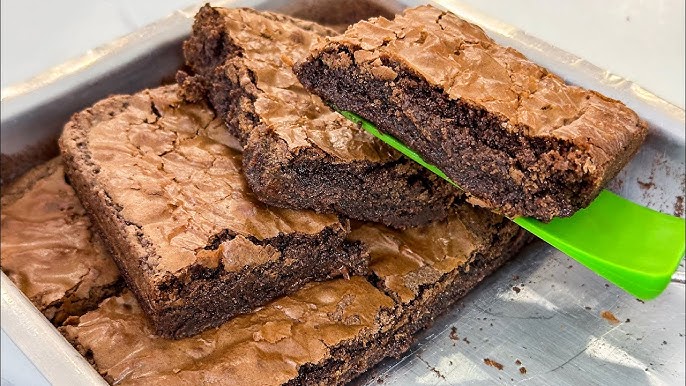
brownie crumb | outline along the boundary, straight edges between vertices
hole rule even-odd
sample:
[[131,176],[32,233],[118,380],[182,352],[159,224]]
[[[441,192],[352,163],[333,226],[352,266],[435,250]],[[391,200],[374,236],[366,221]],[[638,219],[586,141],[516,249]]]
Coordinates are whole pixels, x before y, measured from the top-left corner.
[[519,372],[522,374],[526,374],[527,373],[527,369],[526,368],[522,366],[522,367],[519,368]]
[[644,190],[648,190],[654,187],[656,185],[651,181],[645,182],[637,179],[637,182],[640,188]]
[[469,346],[470,342],[465,336],[465,338],[461,339],[468,344]]
[[682,217],[684,214],[684,196],[677,196],[676,199],[674,206],[674,215],[677,217]]
[[495,361],[489,358],[484,358],[483,360],[486,365],[493,367],[499,370],[503,370],[504,366],[498,362]]
[[601,312],[601,317],[605,319],[613,325],[621,323],[611,311],[606,310]]
[[520,275],[515,275],[512,277],[512,281],[518,281],[520,277],[518,276]]
[[628,317],[625,321],[625,323],[630,323],[630,319]]
[[583,307],[587,310],[590,310],[593,309],[589,306],[588,306]]
[[520,365],[523,363],[518,359],[515,361],[515,364],[519,366]]
[[640,303],[644,304],[646,303],[642,300],[637,298],[635,299]]
[[451,332],[450,332],[449,336],[451,340],[459,340],[459,336],[457,335],[457,331],[456,327],[452,326],[451,328]]
[[667,341],[664,341],[663,339],[662,344],[663,345],[667,345]]
[[512,289],[514,292],[519,293],[520,293],[521,289],[519,287],[515,286],[513,286]]

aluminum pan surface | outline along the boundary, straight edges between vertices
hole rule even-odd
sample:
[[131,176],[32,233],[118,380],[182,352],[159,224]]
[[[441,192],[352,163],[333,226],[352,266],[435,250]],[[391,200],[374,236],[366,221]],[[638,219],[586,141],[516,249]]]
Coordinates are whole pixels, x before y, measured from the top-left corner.
[[[538,384],[684,384],[684,262],[666,292],[655,301],[641,303],[540,241],[527,248],[519,257],[486,281],[434,324],[401,360],[386,360],[355,383],[406,385],[519,383]],[[29,145],[57,134],[70,114],[111,93],[132,91],[157,84],[180,64],[179,43],[188,33],[196,7],[192,7],[56,68],[32,80],[2,91],[2,154],[16,154]],[[631,83],[456,2],[438,0],[437,5],[452,10],[464,18],[480,25],[499,43],[512,46],[571,82],[600,91],[625,102],[651,124],[651,134],[640,152],[610,185],[611,189],[632,200],[667,213],[678,212],[679,198],[684,196],[684,111],[654,96]],[[52,383],[89,384],[99,381],[97,374],[36,311],[3,274],[2,281],[3,328]],[[276,1],[226,1],[216,3],[231,6],[250,6],[263,9],[283,9],[292,2]],[[621,321],[614,325],[599,315],[604,311],[611,311]],[[485,357],[502,364],[503,370],[485,365]],[[66,367],[54,366],[55,354]],[[414,5],[421,2],[404,0],[401,4]]]

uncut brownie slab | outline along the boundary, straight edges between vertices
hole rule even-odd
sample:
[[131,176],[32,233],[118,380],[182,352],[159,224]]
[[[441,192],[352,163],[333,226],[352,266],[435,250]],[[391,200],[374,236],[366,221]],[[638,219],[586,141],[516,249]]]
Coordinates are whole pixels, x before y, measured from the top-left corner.
[[594,92],[566,84],[563,80],[528,60],[516,50],[498,45],[479,28],[451,14],[427,5],[404,11],[393,20],[375,18],[355,24],[342,35],[329,38],[314,49],[312,55],[293,67],[304,86],[338,108],[351,111],[374,123],[382,131],[394,136],[437,166],[470,195],[471,201],[509,216],[532,216],[545,221],[557,216],[569,216],[592,201],[608,180],[612,178],[635,153],[647,134],[647,127],[636,114],[621,103]]
[[517,251],[529,235],[502,217],[464,205],[457,213],[443,222],[405,231],[394,231],[380,225],[355,224],[351,237],[368,243],[372,259],[370,276],[311,283],[294,293],[280,298],[253,313],[241,315],[217,328],[186,339],[171,341],[154,335],[135,299],[129,294],[107,299],[101,307],[60,330],[111,384],[210,384],[215,383],[244,385],[317,384],[333,385],[347,382],[388,356],[399,356],[406,351],[413,339],[413,335]]
[[321,100],[304,89],[291,70],[292,63],[306,56],[311,46],[334,32],[317,24],[267,12],[262,13],[247,9],[227,9],[204,6],[196,16],[191,38],[183,44],[186,61],[196,74],[191,78],[181,75],[179,80],[190,95],[206,95],[220,116],[224,118],[230,132],[239,138],[244,149],[244,171],[250,186],[260,200],[270,205],[299,209],[311,209],[325,213],[338,213],[354,219],[379,222],[398,228],[420,225],[446,217],[455,198],[462,196],[459,191],[380,142],[326,106]]
[[66,181],[62,164],[58,157],[32,169],[3,189],[1,209],[0,252],[2,270],[10,279],[53,324],[60,326],[69,316],[78,316],[94,308],[104,299],[118,293],[124,287],[117,267],[108,254],[72,188]]
[[368,260],[358,244],[344,240],[349,224],[340,222],[336,216],[266,207],[253,197],[242,174],[240,153],[230,147],[230,137],[208,107],[201,103],[187,103],[178,96],[178,87],[173,85],[128,95],[110,97],[73,116],[64,129],[60,143],[66,170],[78,195],[98,226],[129,286],[137,296],[159,334],[178,339],[220,324],[239,313],[247,312],[312,280],[365,272]]

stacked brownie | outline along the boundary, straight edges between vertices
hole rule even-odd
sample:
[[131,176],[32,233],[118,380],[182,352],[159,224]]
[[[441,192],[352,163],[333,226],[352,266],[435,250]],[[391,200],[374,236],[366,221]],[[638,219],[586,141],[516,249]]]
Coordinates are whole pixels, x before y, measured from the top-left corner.
[[[425,327],[437,316],[515,253],[528,238],[528,234],[502,217],[465,204],[458,207],[448,219],[425,226],[399,231],[378,224],[355,222],[348,236],[350,244],[363,243],[371,258],[369,275],[308,284],[289,295],[280,297],[255,311],[234,318],[218,327],[184,339],[170,340],[156,334],[155,327],[131,291],[118,288],[94,310],[78,317],[83,311],[71,313],[67,323],[60,330],[109,382],[120,384],[169,382],[173,384],[224,382],[240,384],[338,384],[346,382],[388,356],[399,356],[409,347],[414,333]],[[10,236],[21,229],[6,219],[28,212],[26,205],[42,202],[56,220],[55,231],[42,235],[43,244],[49,247],[35,254],[43,260],[7,267],[3,259],[3,269],[14,278],[29,274],[33,283],[47,283],[62,267],[65,250],[51,248],[63,241],[64,224],[73,221],[82,227],[71,231],[93,240],[81,243],[82,252],[70,256],[70,267],[84,266],[93,271],[110,273],[111,282],[117,282],[117,271],[95,235],[90,233],[90,223],[64,176],[59,159],[33,170],[7,190],[2,202],[24,203],[3,208],[3,234]],[[85,302],[94,306],[104,298],[99,291],[86,291]],[[174,116],[174,123],[185,122],[185,113]],[[96,288],[82,277],[80,287]],[[175,87],[169,87],[146,92],[154,94]],[[47,316],[52,312],[43,308]]]
[[409,346],[413,335],[517,251],[528,236],[523,230],[499,216],[465,205],[447,220],[411,230],[395,231],[380,225],[367,223],[356,225],[350,236],[369,245],[372,275],[309,284],[293,294],[282,297],[252,313],[239,316],[220,326],[193,337],[172,341],[156,336],[131,292],[106,300],[99,309],[81,317],[78,324],[64,327],[62,331],[110,383],[122,384],[139,383],[206,384],[220,381],[229,384],[340,384],[346,382],[388,356],[400,356]]
[[[525,75],[535,68],[517,54],[494,45],[478,28],[428,6],[409,11],[392,21],[377,19],[354,26],[341,36],[317,24],[275,14],[244,9],[230,10],[202,7],[184,51],[193,74],[179,73],[180,84],[110,97],[71,117],[60,139],[62,158],[37,167],[2,192],[2,268],[110,384],[343,384],[390,356],[400,357],[409,347],[415,334],[511,257],[530,239],[530,235],[502,216],[464,202],[461,193],[349,123],[301,85],[291,69],[293,62],[303,83],[345,109],[380,119],[375,123],[414,146],[436,145],[446,158],[445,171],[467,171],[471,166],[460,165],[466,131],[488,143],[494,162],[482,164],[481,172],[500,169],[498,150],[508,154],[519,169],[530,167],[526,147],[540,139],[543,129],[530,123],[510,133],[511,119],[495,100],[443,95],[438,83],[420,78],[432,72],[418,51],[460,43],[465,53],[498,53],[509,70],[517,57]],[[644,125],[617,102],[555,82],[560,80],[540,69],[541,81],[556,83],[557,94],[534,82],[536,98],[549,98],[550,109],[561,109],[560,95],[583,95],[575,123],[597,115],[598,104],[606,103],[606,132],[623,123],[612,145],[600,146],[604,131],[588,137],[587,147],[580,147],[576,131],[563,130],[541,140],[543,164],[558,150],[557,166],[570,184],[566,189],[582,196],[578,201],[546,206],[535,214],[545,218],[574,210],[634,152]],[[522,202],[482,196],[472,188],[471,199],[509,213],[529,213]],[[547,183],[540,173],[519,177],[531,189],[530,177],[538,179],[544,203],[556,203],[562,179]],[[423,107],[406,95],[412,89],[427,98]],[[604,164],[596,147],[619,160]],[[478,186],[485,179],[479,173],[464,177]],[[506,133],[494,130],[495,116],[503,122]],[[457,118],[440,115],[466,106]],[[469,78],[478,85],[487,68]],[[486,186],[501,191],[509,182]],[[484,143],[471,142],[477,150],[485,151]],[[585,172],[574,169],[584,159]],[[564,138],[567,153],[558,153]],[[458,134],[449,131],[460,120]],[[402,56],[414,46],[416,55]],[[510,87],[522,86],[515,76]],[[495,171],[489,181],[503,177]],[[120,271],[128,289],[121,286]]]
[[311,48],[335,32],[316,24],[271,13],[261,13],[246,9],[224,9],[205,6],[198,13],[190,39],[183,45],[187,64],[197,73],[193,78],[180,77],[191,97],[195,94],[206,95],[233,135],[238,138],[245,150],[243,165],[248,182],[258,199],[270,205],[329,213],[335,212],[354,219],[379,222],[398,228],[421,225],[445,218],[453,201],[461,195],[460,191],[366,133],[327,106],[317,97],[307,92],[290,69],[293,63],[306,57]]
[[498,45],[479,28],[450,13],[428,6],[421,6],[407,11],[391,20],[381,17],[357,23],[340,36],[329,38],[317,47],[309,58],[294,67],[299,79],[307,88],[338,108],[353,112],[372,122],[382,131],[395,137],[437,166],[454,182],[470,195],[470,201],[509,216],[531,216],[547,221],[557,216],[569,216],[589,204],[635,153],[647,135],[647,126],[636,114],[620,102],[591,91],[565,84],[563,80],[528,60],[516,50]]
[[226,145],[227,137],[223,125],[206,105],[187,103],[178,97],[178,86],[172,85],[131,95],[110,97],[75,115],[65,127],[60,142],[65,167],[74,188],[100,229],[129,286],[134,292],[159,334],[175,338],[191,335],[218,325],[234,316],[251,310],[300,287],[308,281],[366,272],[367,258],[359,243],[344,240],[350,225],[335,216],[263,206],[256,200],[242,175],[240,153]]

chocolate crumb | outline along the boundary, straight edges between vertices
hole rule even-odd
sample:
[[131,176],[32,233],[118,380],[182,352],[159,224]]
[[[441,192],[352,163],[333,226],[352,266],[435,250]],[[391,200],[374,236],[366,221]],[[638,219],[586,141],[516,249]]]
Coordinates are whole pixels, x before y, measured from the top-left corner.
[[519,287],[515,286],[513,286],[512,289],[514,292],[519,293],[520,293],[521,289]]
[[676,199],[674,206],[674,215],[677,217],[682,217],[684,214],[684,196],[677,196]]
[[453,340],[459,340],[459,336],[457,335],[457,331],[456,327],[452,326],[451,327],[451,331],[449,335],[450,339]]
[[571,269],[573,268],[573,265],[570,265],[566,268]]
[[602,311],[600,315],[605,319],[612,324],[619,324],[620,322],[611,311],[605,310],[606,311]]
[[603,285],[607,288],[611,287],[610,286],[610,285],[606,283],[606,284]]
[[437,369],[431,365],[430,370],[436,374],[439,378],[446,379],[444,375]]
[[662,341],[662,345],[667,345],[667,341]]
[[590,310],[593,309],[589,306],[588,306],[583,307],[587,310]]
[[377,378],[377,383],[380,384],[384,383],[384,380],[381,378]]
[[520,276],[519,278],[519,275],[514,275],[512,278],[513,281],[515,281],[519,280]]
[[526,374],[527,373],[527,369],[526,368],[522,366],[522,367],[519,368],[519,372],[522,374]]
[[489,358],[484,358],[483,360],[486,365],[493,367],[499,370],[503,370],[504,366],[501,364]]
[[625,323],[629,323],[630,321],[630,320],[628,317],[625,321]]
[[445,377],[436,367],[432,366],[426,361],[418,354],[415,356],[426,365],[434,374],[440,378],[445,379],[447,379]]
[[637,182],[640,188],[644,190],[647,190],[652,188],[656,185],[651,181],[645,182],[638,179],[637,178]]
[[462,339],[464,340],[463,341],[467,343],[468,344],[470,344],[470,342],[466,337]]
[[516,365],[521,365],[522,363],[518,358],[515,362]]
[[643,300],[636,298],[637,301],[643,304],[645,304],[645,302]]

